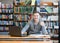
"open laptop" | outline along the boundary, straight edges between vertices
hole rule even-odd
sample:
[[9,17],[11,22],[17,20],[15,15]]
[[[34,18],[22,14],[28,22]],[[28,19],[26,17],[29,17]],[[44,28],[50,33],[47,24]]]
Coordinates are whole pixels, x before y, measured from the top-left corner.
[[9,26],[9,34],[12,36],[22,36],[21,33],[21,27],[17,26]]

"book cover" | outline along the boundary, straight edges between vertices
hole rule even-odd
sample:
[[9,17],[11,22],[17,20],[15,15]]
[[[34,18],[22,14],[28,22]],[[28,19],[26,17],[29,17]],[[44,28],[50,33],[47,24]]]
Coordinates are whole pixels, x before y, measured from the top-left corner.
[[13,14],[11,14],[10,16],[9,14],[9,19],[13,19]]
[[36,7],[37,12],[40,12],[40,7]]
[[40,5],[40,0],[35,0],[37,1],[37,5]]
[[24,1],[25,5],[29,5],[31,2],[31,0],[25,0],[25,3]]
[[47,12],[48,11],[44,8],[40,8],[40,12],[45,13],[43,12]]
[[47,7],[44,9],[46,9],[48,13],[53,13],[53,9],[51,7]]
[[14,7],[14,13],[19,13],[19,8],[18,7]]
[[54,8],[53,9],[53,13],[58,13],[58,7]]
[[0,27],[0,30],[3,31],[3,27]]
[[13,25],[13,21],[9,21],[9,25]]
[[15,22],[15,26],[19,26],[19,23],[17,22]]
[[0,22],[0,26],[2,24],[1,20]]
[[2,10],[0,8],[0,13],[2,13]]
[[19,13],[23,13],[24,9],[21,5],[19,8]]
[[37,0],[30,0],[32,1],[31,4],[31,5],[35,5],[35,1]]
[[9,30],[9,27],[5,27],[5,30]]
[[2,6],[1,7],[2,3],[0,2],[0,9]]
[[2,17],[2,15],[0,15],[0,20]]

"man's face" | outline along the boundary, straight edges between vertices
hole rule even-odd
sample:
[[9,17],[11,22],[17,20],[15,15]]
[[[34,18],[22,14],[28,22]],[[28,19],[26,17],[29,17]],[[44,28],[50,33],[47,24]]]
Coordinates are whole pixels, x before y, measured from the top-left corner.
[[39,13],[35,13],[33,16],[34,20],[39,20]]

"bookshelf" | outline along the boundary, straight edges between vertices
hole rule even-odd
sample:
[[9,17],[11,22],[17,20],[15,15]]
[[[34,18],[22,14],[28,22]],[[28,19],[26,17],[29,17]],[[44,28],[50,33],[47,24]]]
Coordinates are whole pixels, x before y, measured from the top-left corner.
[[1,2],[0,3],[0,32],[8,32],[9,30],[9,26],[12,26],[13,24],[13,4],[5,4]]
[[22,29],[24,26],[25,26],[29,19],[29,15],[32,14],[33,14],[34,8],[36,6],[32,5],[31,6],[31,1],[30,0],[26,0],[23,2],[19,1],[21,0],[16,1],[18,0],[14,0],[13,4],[14,8],[14,16],[13,14],[14,21],[13,25],[16,26],[21,26]]

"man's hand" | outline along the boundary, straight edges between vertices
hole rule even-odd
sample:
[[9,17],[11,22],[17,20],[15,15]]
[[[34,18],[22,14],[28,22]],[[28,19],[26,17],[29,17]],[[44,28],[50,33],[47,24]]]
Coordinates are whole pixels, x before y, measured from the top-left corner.
[[27,32],[23,32],[25,33],[21,32],[21,34],[27,34]]
[[40,22],[41,27],[42,26],[45,26],[44,22]]

